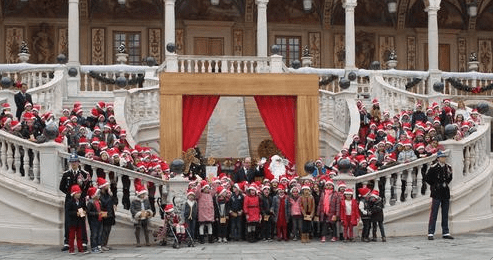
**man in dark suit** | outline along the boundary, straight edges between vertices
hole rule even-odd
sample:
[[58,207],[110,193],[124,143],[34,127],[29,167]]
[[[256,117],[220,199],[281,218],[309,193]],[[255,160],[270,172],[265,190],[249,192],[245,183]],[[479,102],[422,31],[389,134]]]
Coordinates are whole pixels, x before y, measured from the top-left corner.
[[448,216],[450,196],[450,190],[449,185],[452,180],[453,175],[452,172],[452,167],[448,164],[446,164],[446,159],[447,155],[440,151],[437,154],[437,161],[432,164],[426,175],[424,180],[430,185],[432,201],[428,230],[428,239],[433,241],[434,237],[435,228],[439,207],[441,207],[441,211],[442,219],[441,223],[442,227],[442,237],[445,239],[453,239],[449,232],[448,221]]
[[258,168],[252,167],[251,163],[251,159],[250,157],[246,157],[242,163],[242,166],[237,169],[233,176],[233,181],[236,183],[247,181],[250,183],[254,181],[255,176],[259,174],[260,173]]
[[21,119],[21,115],[25,108],[25,104],[28,102],[31,104],[33,104],[31,96],[29,93],[26,93],[28,87],[26,83],[22,83],[18,82],[16,86],[21,90],[16,94],[14,96],[15,103],[17,108],[16,112],[16,116],[20,122]]

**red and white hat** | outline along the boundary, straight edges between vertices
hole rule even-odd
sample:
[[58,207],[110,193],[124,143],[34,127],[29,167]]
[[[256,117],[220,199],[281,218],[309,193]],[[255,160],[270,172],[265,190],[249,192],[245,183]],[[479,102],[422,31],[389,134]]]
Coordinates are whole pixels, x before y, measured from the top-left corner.
[[207,181],[206,180],[202,180],[200,183],[201,187],[201,189],[210,188],[210,187]]
[[104,187],[109,185],[109,183],[106,179],[99,177],[97,179],[97,184],[99,189],[103,188]]
[[3,103],[2,106],[2,110],[11,109],[10,104],[8,103]]
[[363,188],[359,188],[358,191],[359,195],[361,196],[365,196],[371,192],[371,190],[370,189],[366,187],[361,187]]
[[195,190],[191,189],[190,188],[187,192],[187,197],[191,195],[195,196]]
[[81,189],[78,184],[75,184],[71,186],[71,196],[73,196],[73,195],[78,193],[82,193]]
[[227,190],[228,189],[226,189],[222,186],[218,186],[216,189],[216,194],[219,196],[224,196],[226,194]]
[[174,211],[174,209],[173,204],[167,204],[164,209],[164,210],[166,213],[170,213]]
[[99,191],[96,187],[92,186],[93,187],[89,187],[87,193],[90,198],[92,198],[96,195],[97,195]]
[[379,191],[377,190],[372,190],[371,193],[371,195],[376,196],[378,197],[379,195]]
[[352,189],[346,189],[344,192],[345,196],[347,194],[353,195],[353,193],[354,193]]
[[136,185],[135,189],[136,193],[137,196],[145,194],[147,194],[147,190],[144,185]]

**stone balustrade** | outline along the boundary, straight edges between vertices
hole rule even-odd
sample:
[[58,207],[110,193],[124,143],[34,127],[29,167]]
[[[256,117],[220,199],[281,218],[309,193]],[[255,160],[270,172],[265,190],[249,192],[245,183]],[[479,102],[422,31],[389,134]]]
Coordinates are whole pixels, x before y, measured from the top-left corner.
[[189,73],[250,73],[269,72],[268,65],[269,67],[269,58],[258,57],[254,56],[207,56],[185,55],[178,55],[178,72]]
[[129,90],[125,100],[124,109],[125,107],[125,118],[126,124],[130,127],[129,130],[133,133],[138,132],[138,128],[140,124],[144,123],[148,124],[150,123],[159,124],[159,108],[160,110],[159,103],[160,103],[159,96],[159,86],[152,87],[141,89],[133,89]]
[[46,84],[54,78],[54,73],[57,68],[63,68],[63,65],[43,64],[31,64],[24,63],[20,64],[0,64],[0,74],[4,77],[10,77],[14,83],[15,82],[20,81],[27,84],[29,88],[36,88],[42,86]]
[[45,111],[50,111],[55,113],[59,113],[62,111],[63,103],[62,105],[64,93],[66,89],[65,72],[63,68],[58,68],[54,71],[52,80],[43,85],[36,88],[30,89],[28,92],[31,96],[34,103],[41,105],[41,109],[40,113],[43,113]]
[[[80,67],[80,92],[111,92],[118,89],[128,89],[142,87],[137,84],[120,86],[114,83],[117,78],[121,76],[125,77],[128,83],[129,82],[136,79],[140,76],[143,77],[149,69],[155,70],[158,69],[146,66],[116,65],[107,65],[103,66],[93,65],[84,65]],[[96,75],[101,78],[100,80],[90,75]]]
[[454,78],[458,80],[461,84],[466,85],[472,88],[480,87],[481,88],[485,87],[493,83],[493,73],[464,72],[463,73],[453,72],[442,72],[442,81],[444,84],[444,89],[443,93],[447,95],[454,96],[463,96],[468,98],[466,99],[485,99],[485,95],[489,97],[493,95],[493,90],[489,90],[482,93],[477,93],[477,94],[457,89],[451,83],[446,80],[450,78]]
[[398,89],[404,90],[412,93],[425,95],[429,94],[427,84],[427,80],[429,76],[429,72],[414,71],[392,70],[390,71],[386,70],[384,71],[380,71],[384,81],[388,84]]

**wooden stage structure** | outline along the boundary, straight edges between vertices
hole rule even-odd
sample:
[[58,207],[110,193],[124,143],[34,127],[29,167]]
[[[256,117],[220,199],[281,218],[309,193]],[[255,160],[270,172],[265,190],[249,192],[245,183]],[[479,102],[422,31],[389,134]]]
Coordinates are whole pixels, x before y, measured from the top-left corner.
[[297,100],[295,132],[296,170],[300,176],[306,175],[303,169],[305,162],[319,158],[319,112],[318,75],[288,74],[202,74],[167,73],[162,72],[160,76],[160,156],[169,162],[182,156],[182,118],[183,112],[182,95],[209,95],[232,96],[274,95],[285,96],[296,96]]

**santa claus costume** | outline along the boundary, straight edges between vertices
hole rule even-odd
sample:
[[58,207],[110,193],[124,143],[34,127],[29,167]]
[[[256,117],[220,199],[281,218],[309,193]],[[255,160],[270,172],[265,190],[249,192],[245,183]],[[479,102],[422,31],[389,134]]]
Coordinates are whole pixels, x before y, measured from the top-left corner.
[[278,155],[274,155],[270,158],[270,162],[268,166],[269,167],[264,167],[264,177],[270,180],[275,179],[280,179],[281,176],[286,175],[287,171],[286,166],[287,166],[287,162]]

